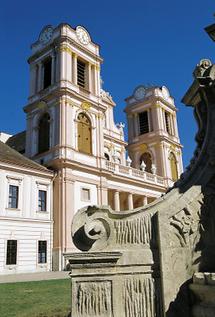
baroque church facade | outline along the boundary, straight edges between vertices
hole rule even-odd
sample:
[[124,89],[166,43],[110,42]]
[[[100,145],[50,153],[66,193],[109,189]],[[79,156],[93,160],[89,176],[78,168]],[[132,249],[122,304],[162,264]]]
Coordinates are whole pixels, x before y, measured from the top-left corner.
[[[177,126],[176,109],[174,101],[166,87],[152,87],[138,86],[126,100],[125,112],[128,124],[128,144],[125,140],[123,123],[115,124],[113,111],[116,106],[110,94],[102,89],[100,75],[102,61],[98,45],[94,43],[86,29],[80,26],[73,28],[68,24],[61,24],[55,28],[49,25],[43,28],[38,39],[32,46],[32,54],[28,60],[30,67],[30,93],[27,104],[24,108],[26,115],[26,131],[11,136],[0,133],[0,180],[4,193],[4,198],[1,202],[0,226],[1,230],[0,239],[0,274],[31,271],[60,270],[65,269],[70,254],[77,251],[71,239],[71,225],[73,217],[77,210],[88,205],[109,205],[115,212],[130,210],[150,203],[160,196],[177,180],[183,169],[181,147]],[[9,153],[8,157],[3,153]]]

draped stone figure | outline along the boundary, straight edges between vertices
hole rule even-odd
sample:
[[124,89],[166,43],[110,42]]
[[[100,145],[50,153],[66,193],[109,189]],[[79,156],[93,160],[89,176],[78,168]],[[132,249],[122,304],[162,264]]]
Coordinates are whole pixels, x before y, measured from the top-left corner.
[[[181,177],[165,195],[151,204],[128,212],[115,212],[106,206],[90,206],[81,210],[75,215],[72,225],[72,237],[75,244],[82,252],[71,254],[68,258],[72,281],[72,317],[87,317],[91,316],[106,317],[166,317],[215,316],[215,298],[214,293],[215,273],[215,66],[207,59],[203,59],[194,70],[194,81],[184,97],[183,102],[194,109],[194,115],[198,125],[198,132],[196,136],[197,146],[190,164]],[[211,36],[211,26],[208,32]]]

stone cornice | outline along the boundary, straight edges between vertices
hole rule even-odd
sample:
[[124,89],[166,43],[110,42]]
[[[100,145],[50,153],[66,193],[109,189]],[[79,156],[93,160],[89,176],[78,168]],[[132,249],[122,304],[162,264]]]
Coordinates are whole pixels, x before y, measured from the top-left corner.
[[42,170],[37,170],[31,167],[27,168],[26,166],[19,164],[12,163],[14,164],[12,165],[11,163],[4,161],[0,161],[0,170],[7,170],[13,172],[35,176],[47,178],[52,179],[54,175],[54,172],[50,170],[47,169],[47,171],[40,169]]
[[[44,55],[51,50],[55,49],[59,50],[60,49],[60,45],[63,44],[66,46],[70,45],[78,50],[83,51],[89,56],[97,61],[101,63],[103,62],[103,58],[96,54],[95,54],[82,45],[81,45],[69,37],[64,35],[59,35],[55,40],[48,45],[46,46],[42,49],[36,52],[28,58],[28,63],[32,63],[33,62],[42,55]],[[72,47],[71,50],[74,54],[75,53],[77,52],[73,52]]]
[[[12,217],[4,216],[0,216],[0,220],[3,221],[15,221],[20,222],[37,223],[44,223],[51,224],[49,223],[53,224],[53,220],[49,219],[42,219],[30,218],[18,217],[10,216]],[[51,215],[49,212],[49,216]]]
[[[87,174],[91,173],[99,177],[105,177],[110,181],[114,181],[119,182],[124,184],[128,184],[139,187],[143,187],[146,189],[162,192],[166,192],[166,186],[157,184],[156,182],[152,183],[148,182],[142,178],[137,179],[137,178],[124,174],[123,175],[119,174],[115,174],[112,172],[104,168],[101,168],[95,167],[85,164],[70,160],[62,159],[56,159],[54,163],[55,167],[56,165],[59,169],[61,168],[65,168],[67,167],[77,171],[86,172]],[[74,179],[80,179],[80,177],[75,175],[74,174]],[[94,180],[91,182],[98,185],[98,181]],[[107,187],[111,188],[111,185]],[[84,177],[83,180],[84,182]]]
[[23,107],[23,109],[26,113],[36,108],[38,104],[41,100],[46,102],[52,100],[52,98],[59,98],[65,96],[75,98],[79,101],[82,102],[87,102],[93,105],[97,110],[101,110],[105,111],[108,107],[101,103],[100,97],[94,96],[97,100],[92,100],[94,99],[90,98],[91,94],[89,94],[89,97],[73,90],[67,87],[60,87],[56,85],[60,83],[55,83],[54,85],[50,87],[50,90],[53,86],[53,90],[45,91],[43,90],[38,93],[38,99],[30,103]]

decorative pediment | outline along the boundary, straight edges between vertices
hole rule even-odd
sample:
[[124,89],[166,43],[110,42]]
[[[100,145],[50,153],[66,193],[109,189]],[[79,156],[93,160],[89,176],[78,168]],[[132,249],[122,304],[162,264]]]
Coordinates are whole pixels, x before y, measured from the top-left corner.
[[100,95],[102,99],[103,100],[114,105],[115,104],[112,98],[112,97],[109,92],[103,91],[105,90],[101,89],[100,94]]

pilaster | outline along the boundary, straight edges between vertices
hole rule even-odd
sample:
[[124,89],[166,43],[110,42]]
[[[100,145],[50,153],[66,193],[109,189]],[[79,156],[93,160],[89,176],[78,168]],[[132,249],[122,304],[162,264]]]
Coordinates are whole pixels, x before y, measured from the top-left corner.
[[77,85],[77,56],[76,54],[72,54],[72,80],[73,84]]

